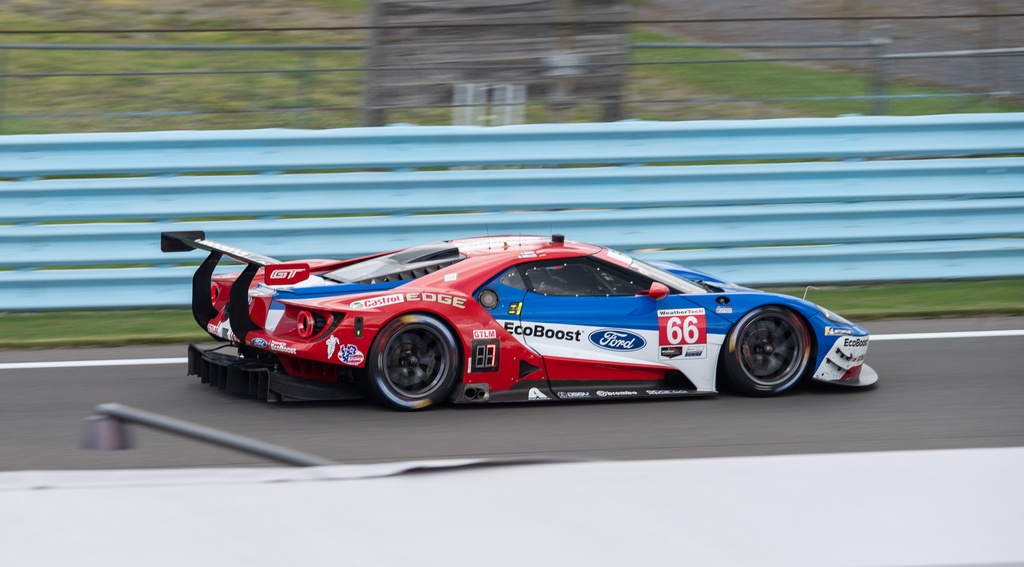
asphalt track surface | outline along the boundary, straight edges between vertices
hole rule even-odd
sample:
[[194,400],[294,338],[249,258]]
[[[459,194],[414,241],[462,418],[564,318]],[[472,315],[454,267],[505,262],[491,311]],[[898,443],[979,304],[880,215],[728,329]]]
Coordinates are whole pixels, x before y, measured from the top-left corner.
[[[811,383],[779,398],[753,399],[727,393],[711,398],[593,402],[533,403],[484,406],[447,406],[425,412],[399,413],[363,401],[322,403],[268,404],[215,391],[186,375],[184,363],[0,370],[0,470],[89,469],[270,465],[257,458],[135,426],[136,449],[113,452],[88,451],[77,448],[83,422],[97,403],[116,402],[253,437],[342,462],[359,463],[430,458],[545,455],[581,459],[652,459],[984,447],[1024,446],[1024,336],[998,337],[876,341],[869,347],[868,362],[882,376],[877,387],[861,391]],[[183,346],[0,352],[0,363],[184,357]],[[865,325],[873,334],[1024,329],[1024,317],[876,322]]]

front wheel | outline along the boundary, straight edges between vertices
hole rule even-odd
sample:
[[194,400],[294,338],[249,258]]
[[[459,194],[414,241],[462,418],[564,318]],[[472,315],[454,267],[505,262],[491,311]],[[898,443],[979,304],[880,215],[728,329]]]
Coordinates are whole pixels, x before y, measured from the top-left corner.
[[383,327],[373,343],[368,364],[368,389],[371,396],[385,405],[402,410],[423,409],[445,399],[455,384],[458,377],[459,353],[454,335],[442,322],[433,316],[411,314],[398,317]]
[[727,336],[722,355],[725,378],[738,392],[755,396],[770,396],[779,394],[796,385],[808,369],[811,347],[811,337],[806,323],[793,311],[778,307],[764,307],[751,311],[735,324]]

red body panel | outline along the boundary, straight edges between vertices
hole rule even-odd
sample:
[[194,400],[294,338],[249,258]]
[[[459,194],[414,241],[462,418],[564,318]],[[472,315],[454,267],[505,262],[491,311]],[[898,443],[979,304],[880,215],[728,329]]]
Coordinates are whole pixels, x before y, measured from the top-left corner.
[[[245,336],[245,345],[274,353],[289,375],[316,380],[337,381],[339,368],[365,368],[375,338],[382,327],[395,318],[408,313],[427,313],[442,319],[460,339],[461,367],[464,384],[487,384],[491,391],[509,390],[522,381],[534,383],[547,380],[545,360],[514,337],[472,298],[472,294],[502,270],[523,262],[584,256],[604,252],[602,247],[574,242],[559,243],[545,237],[498,236],[451,241],[467,259],[386,291],[299,300],[278,300],[287,306],[273,333],[265,329],[272,296],[251,291],[264,282],[264,269],[259,270],[250,287],[249,317],[259,328]],[[498,341],[498,369],[474,373],[469,355],[475,336],[492,337]],[[230,286],[239,274],[214,276],[213,285],[218,291],[214,305],[221,314],[208,323],[207,330],[214,336],[240,342],[233,334],[226,336],[224,311]],[[606,364],[590,368],[588,379],[610,376],[640,380],[651,380],[665,368],[642,369],[635,366]],[[296,332],[297,314],[301,309],[322,315],[328,322],[323,330],[304,340]],[[328,260],[299,260],[286,265],[307,264],[311,273],[317,275],[388,253],[342,261]],[[580,361],[547,360],[548,367],[573,375],[572,367]],[[339,363],[339,348],[355,353],[347,363]],[[356,318],[361,318],[362,333],[356,333]]]

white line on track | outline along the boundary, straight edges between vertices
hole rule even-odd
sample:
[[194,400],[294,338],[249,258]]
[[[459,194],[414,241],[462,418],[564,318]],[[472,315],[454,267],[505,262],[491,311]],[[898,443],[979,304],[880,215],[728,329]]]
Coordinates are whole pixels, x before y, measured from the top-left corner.
[[[180,364],[187,364],[187,358],[183,357],[173,358],[112,359],[102,360],[88,360],[41,362],[0,363],[0,370],[35,369],[70,368],[116,366],[134,366]],[[936,339],[1001,337],[1024,336],[1024,330],[993,330],[985,331],[946,332],[922,333],[886,334],[871,335],[871,341],[921,340]]]
[[973,338],[1024,336],[1024,330],[992,330],[990,331],[941,332],[923,333],[887,334],[871,335],[871,341],[915,340],[930,339]]
[[132,359],[87,360],[67,361],[37,362],[4,363],[0,364],[0,370],[17,369],[38,369],[61,368],[96,367],[109,366],[133,366],[175,364],[187,364],[187,357],[178,358],[154,358]]

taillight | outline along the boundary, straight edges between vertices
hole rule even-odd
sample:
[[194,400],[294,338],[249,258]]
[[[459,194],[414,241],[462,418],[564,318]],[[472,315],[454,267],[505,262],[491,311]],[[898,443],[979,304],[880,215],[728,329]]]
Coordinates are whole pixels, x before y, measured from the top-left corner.
[[316,325],[314,317],[312,313],[306,310],[302,310],[297,317],[297,331],[299,336],[304,339],[310,338],[314,333]]

